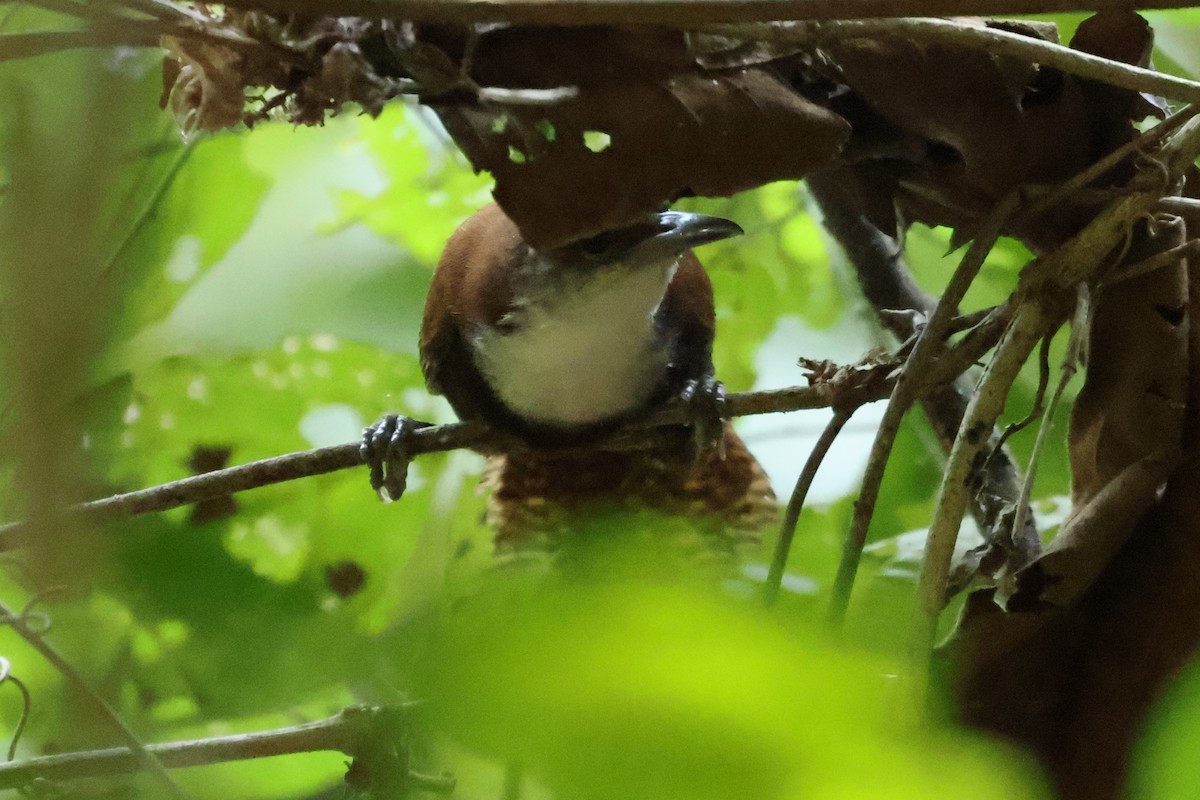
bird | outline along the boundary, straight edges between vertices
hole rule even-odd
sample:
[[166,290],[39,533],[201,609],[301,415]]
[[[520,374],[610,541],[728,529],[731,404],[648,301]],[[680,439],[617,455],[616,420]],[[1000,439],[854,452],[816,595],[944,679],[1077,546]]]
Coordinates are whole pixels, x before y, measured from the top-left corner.
[[[640,509],[689,518],[737,532],[733,539],[750,539],[776,505],[767,476],[728,422],[721,419],[725,389],[715,378],[712,358],[715,318],[712,283],[691,249],[744,233],[736,223],[720,217],[670,210],[649,214],[626,225],[555,248],[536,249],[527,243],[516,224],[493,202],[469,217],[446,242],[427,297],[420,339],[421,366],[431,392],[444,395],[461,420],[479,420],[527,445],[489,458],[483,483],[492,490],[487,514],[498,547],[520,547],[589,514],[613,508]],[[372,486],[391,495],[402,489],[404,437],[422,424],[391,414],[364,432],[363,455],[372,466]],[[687,404],[695,422],[651,431],[637,447],[603,447],[604,439],[631,421],[673,402]]]

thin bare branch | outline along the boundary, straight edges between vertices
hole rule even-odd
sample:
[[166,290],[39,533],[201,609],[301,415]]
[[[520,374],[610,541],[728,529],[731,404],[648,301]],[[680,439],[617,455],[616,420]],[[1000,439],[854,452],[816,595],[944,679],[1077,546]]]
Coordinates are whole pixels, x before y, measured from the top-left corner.
[[[323,720],[271,730],[204,739],[147,745],[145,749],[167,768],[191,767],[236,761],[312,752],[335,751],[357,758],[365,740],[377,734],[374,722],[379,713],[389,709],[352,707]],[[135,756],[122,747],[54,755],[0,765],[0,789],[20,788],[37,779],[57,781],[133,773],[145,767]],[[445,775],[433,776],[409,771],[408,783],[411,787],[443,795],[452,794],[455,784],[454,778]]]
[[1017,310],[1009,330],[996,351],[969,406],[944,473],[928,535],[918,590],[918,610],[912,627],[910,687],[911,709],[919,714],[924,705],[938,618],[944,606],[950,566],[958,533],[968,501],[970,475],[986,439],[979,433],[994,425],[1005,404],[1012,383],[1038,341],[1065,318],[1080,283],[1094,280],[1127,238],[1131,225],[1149,212],[1191,166],[1200,153],[1200,118],[1191,118],[1161,148],[1154,163],[1143,166],[1142,171],[1131,180],[1127,191],[1106,207],[1074,238],[1024,270],[1016,297]]
[[845,615],[886,467],[902,420],[929,382],[932,365],[945,348],[945,337],[959,304],[998,237],[1001,229],[1017,205],[1017,196],[1014,192],[1000,202],[987,219],[953,275],[936,308],[922,331],[896,384],[872,446],[859,497],[855,503],[852,523],[846,537],[834,587],[830,610],[830,621],[839,626]]
[[[865,213],[853,183],[834,170],[809,176],[807,182],[810,192],[820,207],[825,227],[842,247],[858,279],[859,284],[881,323],[902,342],[914,336],[913,314],[889,314],[890,309],[906,309],[926,317],[936,308],[937,300],[918,286],[906,262],[898,238],[878,229]],[[1016,502],[1020,495],[1022,482],[1019,469],[1006,449],[998,443],[983,470],[981,490],[972,501],[972,513],[981,531],[993,530],[996,510]],[[922,408],[945,452],[951,449],[975,382],[965,375],[935,389],[920,399]],[[1030,561],[1040,553],[1040,539],[1032,522],[1018,541],[1019,560]]]
[[936,41],[983,49],[991,53],[1008,55],[1058,69],[1066,73],[1123,88],[1192,103],[1200,102],[1200,83],[1084,52],[1051,42],[966,21],[919,17],[900,19],[837,19],[826,22],[797,22],[753,23],[712,27],[716,32],[748,39],[803,45],[815,45],[848,37],[896,36],[927,41]]
[[1134,264],[1120,266],[1119,270],[1103,278],[1098,284],[1098,288],[1103,289],[1177,263],[1182,258],[1192,258],[1200,254],[1200,240],[1193,239],[1175,247],[1158,253],[1144,260]]
[[7,659],[0,656],[0,683],[10,683],[18,688],[22,698],[22,710],[18,722],[14,727],[6,753],[7,761],[11,762],[15,757],[16,752],[30,717],[32,706],[32,696],[26,684],[11,672],[11,662]]
[[764,603],[768,606],[773,605],[779,593],[799,518],[808,492],[820,466],[836,438],[858,407],[846,408],[837,408],[812,449],[797,480],[787,506],[763,592]]
[[988,366],[969,405],[948,460],[936,500],[934,516],[929,529],[918,592],[919,613],[913,625],[912,644],[913,670],[907,677],[912,713],[919,718],[924,707],[929,673],[929,659],[932,652],[938,618],[945,604],[950,568],[959,528],[972,493],[971,472],[988,439],[980,432],[992,429],[1004,407],[1013,382],[1034,348],[1062,317],[1050,302],[1035,301],[1019,304],[1013,322]]
[[[1045,407],[1037,433],[1022,487],[1020,501],[1014,514],[1012,527],[1014,541],[1018,531],[1022,530],[1032,512],[1030,505],[1033,487],[1036,480],[1038,466],[1058,407],[1066,387],[1082,362],[1087,332],[1077,325],[1072,325],[1068,351],[1062,365],[1059,380]],[[1049,334],[1043,341],[1048,344],[1051,338]]]
[[1118,9],[1184,8],[1194,4],[1185,0],[967,0],[505,0],[501,3],[494,0],[236,0],[229,5],[277,12],[327,16],[350,15],[380,18],[471,23],[500,22],[549,25],[623,24],[658,24],[690,27],[712,23],[752,22],[778,20],[814,20],[967,15],[985,16]]
[[[1083,192],[1086,187],[1126,159],[1153,147],[1197,114],[1197,107],[1190,105],[1177,111],[1159,123],[1112,151],[1069,179],[1051,189],[1023,208],[1014,220],[1015,227],[1037,218],[1048,212],[1060,203]],[[1161,202],[1182,198],[1164,198]]]
[[[161,485],[84,503],[63,512],[90,520],[109,520],[175,508],[246,490],[359,466],[363,464],[357,442],[288,454],[198,475]],[[845,391],[818,384],[814,386],[731,394],[726,401],[730,417],[829,407],[836,402],[847,402]],[[467,448],[490,452],[518,447],[518,443],[491,430],[482,423],[468,422],[429,427],[412,432],[410,451],[413,455]],[[607,445],[618,449],[637,445],[648,428],[684,424],[690,421],[687,408],[669,407],[629,426],[625,432],[615,435]],[[18,522],[0,526],[0,551],[18,547],[28,524]],[[891,388],[886,384],[884,393],[863,400],[882,399]]]
[[146,31],[114,28],[102,28],[86,30],[58,31],[42,31],[0,34],[0,62],[32,57],[50,53],[74,49],[108,47],[121,45],[147,47],[158,46],[159,36],[155,33]]
[[180,799],[187,797],[154,754],[150,752],[112,706],[99,695],[79,672],[53,647],[42,636],[27,625],[23,614],[18,614],[0,602],[0,613],[3,622],[9,626],[58,670],[93,708],[118,734],[127,747],[116,750],[124,756],[155,775],[171,797]]

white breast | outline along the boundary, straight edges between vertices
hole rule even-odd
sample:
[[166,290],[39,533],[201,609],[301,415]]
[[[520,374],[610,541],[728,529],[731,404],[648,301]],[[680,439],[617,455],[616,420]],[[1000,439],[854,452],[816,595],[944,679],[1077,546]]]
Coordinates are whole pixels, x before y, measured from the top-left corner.
[[476,361],[493,391],[508,408],[529,421],[555,425],[586,425],[632,411],[646,403],[659,384],[668,366],[669,354],[656,332],[654,316],[677,265],[671,262],[660,267],[606,270],[583,286],[560,292],[561,297],[548,297],[516,312],[519,317],[517,331],[504,334],[488,328],[474,340]]

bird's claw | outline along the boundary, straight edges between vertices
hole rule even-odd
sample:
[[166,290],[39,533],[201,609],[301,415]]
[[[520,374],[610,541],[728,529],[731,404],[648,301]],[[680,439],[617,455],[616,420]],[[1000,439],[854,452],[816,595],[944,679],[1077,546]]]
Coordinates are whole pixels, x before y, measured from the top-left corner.
[[370,468],[370,480],[372,488],[386,503],[400,499],[406,488],[408,467],[412,457],[410,450],[411,434],[415,431],[429,426],[429,424],[396,414],[389,414],[364,429],[360,452],[362,459]]
[[706,378],[689,380],[680,393],[680,400],[689,410],[691,414],[696,454],[698,459],[714,451],[721,460],[725,458],[724,421],[728,418],[725,387],[721,382],[711,377]]

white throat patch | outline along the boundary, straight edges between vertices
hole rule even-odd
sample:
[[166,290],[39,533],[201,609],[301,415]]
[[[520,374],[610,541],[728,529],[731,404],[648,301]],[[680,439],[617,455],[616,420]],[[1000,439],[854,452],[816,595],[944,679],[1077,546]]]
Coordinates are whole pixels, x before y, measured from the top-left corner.
[[473,340],[475,361],[494,392],[509,410],[532,422],[563,426],[591,424],[634,410],[646,403],[659,385],[668,366],[669,352],[657,333],[654,318],[679,263],[676,259],[658,266],[633,268],[609,267],[574,287],[544,287],[543,295],[519,302],[511,316],[517,330],[507,334],[488,328]]

